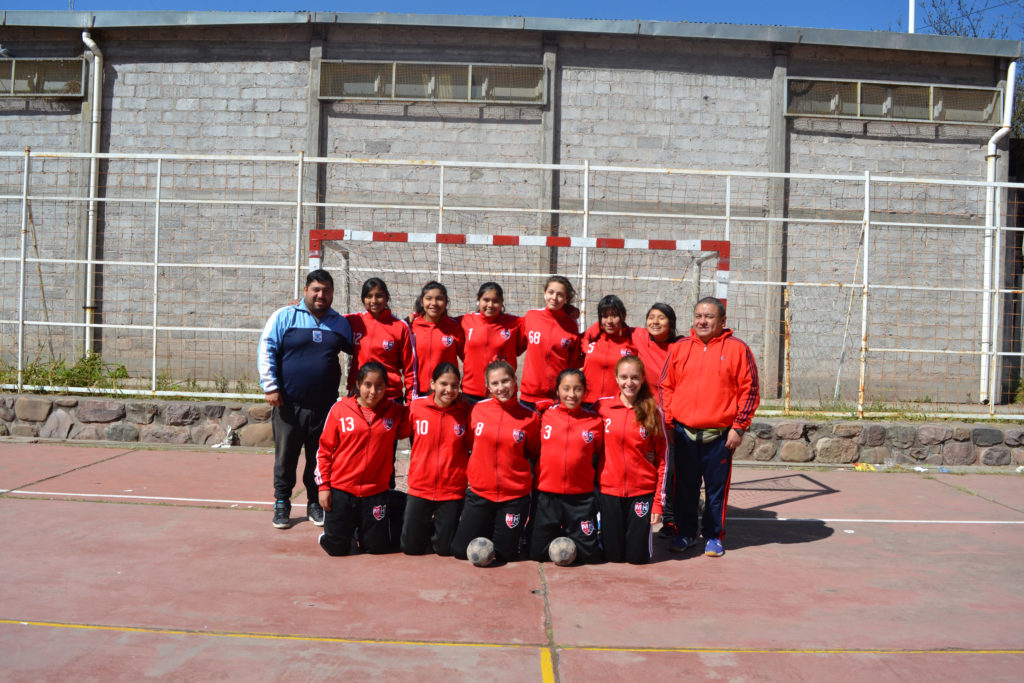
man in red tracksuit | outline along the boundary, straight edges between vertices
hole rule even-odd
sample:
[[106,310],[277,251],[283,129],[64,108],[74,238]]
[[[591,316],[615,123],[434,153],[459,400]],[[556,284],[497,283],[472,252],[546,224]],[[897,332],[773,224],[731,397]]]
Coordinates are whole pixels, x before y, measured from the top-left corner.
[[[666,421],[673,426],[676,454],[675,517],[678,533],[669,546],[671,551],[681,552],[697,544],[698,530],[705,538],[705,555],[715,557],[725,554],[722,543],[733,452],[739,445],[759,404],[759,386],[756,364],[750,348],[725,327],[725,307],[718,299],[707,297],[698,302],[694,311],[694,325],[689,337],[682,338],[673,346],[666,363],[661,384]],[[703,478],[706,502],[701,529],[698,529],[699,492]]]

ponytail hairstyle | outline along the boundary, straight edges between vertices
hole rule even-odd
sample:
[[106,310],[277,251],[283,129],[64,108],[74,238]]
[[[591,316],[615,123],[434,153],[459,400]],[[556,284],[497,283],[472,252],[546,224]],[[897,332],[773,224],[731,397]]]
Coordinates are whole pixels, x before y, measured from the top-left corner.
[[566,298],[565,307],[572,305],[576,296],[576,291],[570,282],[566,277],[559,275],[551,275],[546,281],[544,287],[545,292],[549,284],[556,283],[561,284],[564,288],[566,292]]
[[368,375],[375,372],[382,375],[386,387],[388,383],[388,375],[387,370],[383,364],[377,361],[368,361],[360,367],[356,376],[356,383],[357,385],[363,382]]
[[492,281],[481,283],[476,296],[477,303],[481,299],[483,295],[489,291],[492,291],[497,294],[498,298],[502,300],[502,313],[505,313],[504,302],[504,294],[503,289],[499,283]]
[[615,370],[617,375],[620,368],[624,365],[632,363],[638,367],[641,377],[645,378],[634,402],[633,408],[636,421],[643,426],[651,436],[657,436],[664,433],[664,418],[646,380],[646,373],[643,361],[637,356],[630,355],[623,357],[616,363]]
[[388,307],[390,307],[390,294],[387,285],[381,278],[376,277],[372,277],[363,282],[361,290],[360,301],[364,300],[374,288],[380,288],[384,293]]
[[567,368],[559,373],[555,386],[557,392],[557,388],[566,377],[571,376],[575,376],[579,379],[585,391],[587,385],[586,378],[582,370],[577,368]]
[[505,371],[515,379],[515,371],[511,365],[511,364],[504,360],[495,360],[488,364],[485,369],[485,384],[489,379],[490,375],[494,372],[501,370]]
[[454,374],[457,378],[461,380],[460,372],[457,366],[450,362],[445,361],[436,366],[432,374],[432,380],[436,382],[442,376],[449,373]]
[[414,311],[416,315],[424,316],[424,309],[422,303],[424,297],[426,293],[432,290],[440,290],[445,300],[445,315],[447,315],[447,310],[449,299],[447,288],[442,283],[432,280],[426,283],[422,288],[420,293],[414,303]]

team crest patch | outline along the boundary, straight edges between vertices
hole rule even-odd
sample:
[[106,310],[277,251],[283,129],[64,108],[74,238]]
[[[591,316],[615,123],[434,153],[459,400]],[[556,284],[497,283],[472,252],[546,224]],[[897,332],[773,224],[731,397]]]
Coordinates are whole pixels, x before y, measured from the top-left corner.
[[624,348],[620,350],[620,355],[623,357],[631,356],[632,355],[632,351],[628,348]]
[[446,347],[450,347],[455,341],[453,336],[449,335],[443,335],[441,341],[442,339],[442,344]]
[[561,347],[563,348],[567,348],[572,344],[572,340],[568,338],[562,338],[560,342]]
[[525,431],[516,428],[513,432],[514,443],[521,443],[525,439],[526,435]]
[[638,518],[642,518],[646,516],[650,509],[650,503],[646,501],[637,501],[634,505],[634,511]]
[[464,426],[460,424],[454,424],[454,432],[457,437],[460,437],[464,435],[466,430]]
[[520,514],[511,513],[507,513],[505,517],[505,521],[506,525],[509,529],[513,529],[517,527],[520,521]]
[[394,427],[394,423],[392,418],[384,418],[383,420],[383,424],[386,430],[390,430]]
[[500,331],[500,335],[503,339],[507,341],[511,338],[511,331],[506,329],[504,329]]
[[322,331],[318,330],[312,330],[312,338],[313,342],[320,343],[323,339],[322,335]]
[[592,431],[584,430],[580,433],[584,442],[588,444],[592,442],[594,438],[594,434]]
[[386,514],[386,504],[384,505],[377,505],[372,508],[372,514],[374,518],[378,521],[383,520]]
[[646,429],[642,426],[640,426],[639,429],[639,433],[642,439],[647,439],[649,435]]
[[595,523],[591,520],[583,520],[581,523],[581,531],[587,536],[592,536],[596,529]]
[[386,350],[392,350],[394,346],[394,341],[392,340],[384,340],[382,343],[383,348]]

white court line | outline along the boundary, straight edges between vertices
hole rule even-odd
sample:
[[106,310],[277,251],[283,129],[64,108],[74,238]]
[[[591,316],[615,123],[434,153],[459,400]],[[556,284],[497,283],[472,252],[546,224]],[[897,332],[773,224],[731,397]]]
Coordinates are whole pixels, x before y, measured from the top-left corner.
[[[762,522],[798,522],[896,524],[999,525],[1024,525],[1024,520],[1015,521],[1009,520],[932,520],[912,519],[908,520],[896,519],[834,518],[790,518],[750,517],[728,517],[727,521]],[[50,492],[0,489],[0,495],[9,494],[60,497],[89,498],[114,498],[136,500],[167,501],[182,502],[272,506],[274,501],[253,501],[147,496],[120,494]]]
[[274,506],[274,501],[253,501],[210,499],[174,497],[148,496],[116,494],[76,493],[15,490],[0,490],[0,494],[10,494],[42,496],[86,498],[113,498],[137,500],[166,501],[204,503],[261,505]]
[[999,520],[933,520],[875,519],[853,518],[776,518],[754,517],[727,517],[727,521],[782,522],[816,522],[839,523],[864,523],[887,524],[983,524],[1006,525],[1024,525],[1024,520],[1015,521]]

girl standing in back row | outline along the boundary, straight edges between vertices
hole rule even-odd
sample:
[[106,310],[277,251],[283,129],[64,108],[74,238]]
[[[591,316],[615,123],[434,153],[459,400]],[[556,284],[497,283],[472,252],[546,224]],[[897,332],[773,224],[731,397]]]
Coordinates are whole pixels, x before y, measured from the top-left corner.
[[569,316],[569,310],[575,311],[572,305],[576,293],[568,279],[557,275],[548,278],[544,291],[544,308],[529,310],[523,318],[522,336],[526,346],[522,382],[522,401],[532,408],[538,401],[556,398],[556,385],[559,374],[565,369],[581,367],[582,362],[579,329],[575,318]]
[[415,396],[427,396],[431,394],[432,373],[442,363],[449,363],[457,366],[459,359],[463,357],[464,343],[463,330],[459,323],[448,315],[448,306],[449,300],[447,288],[438,281],[431,281],[424,285],[414,305],[414,312],[410,324],[416,361]]
[[521,333],[521,318],[504,312],[504,294],[501,286],[495,282],[485,282],[480,287],[477,294],[478,312],[461,315],[460,322],[465,336],[462,393],[470,403],[477,403],[487,396],[485,373],[486,366],[494,361],[501,360],[508,362],[514,373],[517,367],[517,358],[526,348],[526,339]]
[[387,397],[398,402],[405,402],[405,396],[414,390],[415,376],[415,360],[410,329],[406,323],[393,315],[389,307],[390,296],[386,283],[379,278],[374,277],[365,281],[362,287],[361,298],[366,310],[361,313],[352,313],[345,316],[351,327],[355,350],[352,355],[348,378],[348,395],[355,395],[357,370],[370,361],[377,361],[386,368],[388,382]]

